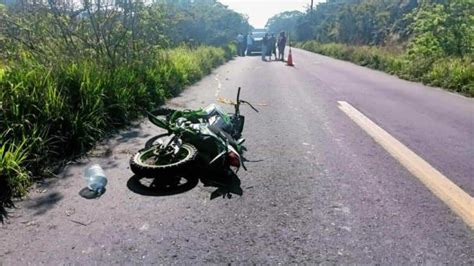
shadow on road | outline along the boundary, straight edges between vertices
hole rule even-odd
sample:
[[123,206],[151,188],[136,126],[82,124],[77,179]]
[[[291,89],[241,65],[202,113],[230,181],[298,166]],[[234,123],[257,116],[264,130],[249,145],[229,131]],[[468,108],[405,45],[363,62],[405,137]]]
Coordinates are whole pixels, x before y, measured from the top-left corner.
[[186,192],[196,187],[199,181],[201,181],[205,187],[216,187],[215,191],[210,194],[210,200],[221,196],[224,198],[231,198],[232,194],[241,195],[244,193],[240,186],[241,182],[237,175],[231,171],[224,173],[223,171],[215,172],[203,170],[185,172],[171,176],[156,177],[152,178],[133,175],[127,182],[127,187],[132,191],[138,194],[148,196],[167,196],[174,195]]
[[198,178],[193,178],[186,176],[180,176],[161,178],[154,178],[142,177],[134,175],[129,179],[127,183],[127,187],[132,191],[138,194],[148,196],[167,196],[179,194],[186,192],[194,188],[198,183]]
[[41,215],[45,213],[49,210],[53,208],[59,201],[63,199],[64,196],[61,193],[57,192],[51,192],[51,193],[31,199],[25,204],[27,208],[35,211],[34,215]]

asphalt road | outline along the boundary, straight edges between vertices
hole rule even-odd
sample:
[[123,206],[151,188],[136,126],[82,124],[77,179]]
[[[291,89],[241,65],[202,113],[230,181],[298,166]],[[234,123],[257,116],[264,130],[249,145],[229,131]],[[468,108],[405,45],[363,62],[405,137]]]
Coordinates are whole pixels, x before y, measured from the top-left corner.
[[[337,101],[346,101],[437,169],[468,194],[474,196],[474,101],[465,97],[400,79],[383,73],[303,51],[294,50],[295,68],[287,67],[281,62],[262,62],[259,56],[238,58],[221,67],[168,103],[173,108],[196,108],[215,102],[217,97],[234,98],[238,86],[242,87],[242,98],[254,103],[261,110],[258,114],[245,107],[242,111],[246,116],[244,135],[247,139],[248,158],[258,162],[248,163],[248,171],[239,172],[244,196],[210,200],[211,188],[199,184],[187,192],[166,196],[147,196],[133,192],[126,186],[132,175],[128,167],[128,160],[149,138],[159,132],[146,121],[100,145],[88,157],[68,166],[58,180],[48,180],[34,189],[27,200],[18,203],[19,209],[13,211],[7,224],[0,227],[0,265],[75,263],[80,264],[207,264],[211,263],[266,264],[287,263],[372,264],[474,264],[474,231],[454,212],[363,130],[338,108]],[[106,193],[100,199],[86,200],[77,195],[85,183],[81,178],[85,165],[96,161],[104,166],[109,179]]]

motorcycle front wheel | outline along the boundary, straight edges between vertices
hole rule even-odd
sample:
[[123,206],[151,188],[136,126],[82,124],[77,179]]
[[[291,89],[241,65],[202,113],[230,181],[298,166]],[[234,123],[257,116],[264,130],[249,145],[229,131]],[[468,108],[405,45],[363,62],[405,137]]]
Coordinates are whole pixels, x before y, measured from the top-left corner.
[[154,177],[158,175],[171,175],[181,170],[183,170],[196,158],[197,150],[193,145],[185,143],[180,148],[177,154],[170,155],[162,154],[157,150],[160,146],[156,145],[136,153],[130,160],[130,166],[133,173],[138,176],[150,177]]

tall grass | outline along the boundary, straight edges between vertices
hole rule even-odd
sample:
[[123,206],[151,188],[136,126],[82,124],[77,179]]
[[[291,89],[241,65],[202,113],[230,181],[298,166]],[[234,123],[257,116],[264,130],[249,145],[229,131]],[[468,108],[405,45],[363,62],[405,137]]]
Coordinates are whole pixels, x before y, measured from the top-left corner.
[[474,97],[474,60],[472,57],[458,58],[449,57],[443,58],[429,58],[398,52],[389,51],[381,47],[367,46],[351,46],[343,44],[332,43],[324,44],[314,41],[309,41],[298,44],[298,47],[313,52],[353,62],[357,64],[397,75],[402,78],[415,81],[420,81],[429,85],[437,86],[469,96]]
[[207,47],[188,48],[184,46],[155,53],[154,57],[146,63],[133,65],[122,65],[112,70],[103,67],[95,61],[82,59],[67,63],[60,62],[53,66],[44,66],[25,56],[19,61],[0,67],[0,193],[0,208],[7,206],[11,197],[23,195],[30,184],[32,176],[41,175],[50,170],[48,166],[55,165],[59,160],[80,154],[86,151],[113,129],[123,126],[141,115],[145,110],[161,104],[168,98],[177,95],[188,85],[196,81],[233,56],[234,48],[230,46],[222,48]]

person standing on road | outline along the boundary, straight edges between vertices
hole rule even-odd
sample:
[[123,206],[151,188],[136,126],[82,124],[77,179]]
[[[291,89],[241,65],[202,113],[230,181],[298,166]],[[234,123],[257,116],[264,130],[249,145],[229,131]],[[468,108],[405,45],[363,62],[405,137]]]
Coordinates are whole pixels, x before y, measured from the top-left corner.
[[246,39],[247,45],[247,49],[246,49],[247,51],[246,52],[248,56],[251,54],[252,50],[252,48],[254,41],[252,34],[252,32],[250,32],[247,36],[247,41]]
[[236,38],[237,44],[237,50],[238,56],[243,56],[244,54],[243,55],[244,43],[244,35],[243,37],[242,33],[239,33]]
[[275,60],[277,60],[276,49],[276,38],[274,33],[272,33],[270,39],[269,37],[268,51],[269,57],[271,62],[272,55],[273,53]]
[[278,60],[284,61],[284,52],[286,44],[287,39],[285,35],[285,32],[281,31],[277,42],[278,50]]
[[262,40],[262,45],[261,49],[262,55],[262,61],[267,61],[266,59],[268,43],[269,42],[268,33],[265,33],[265,34]]

